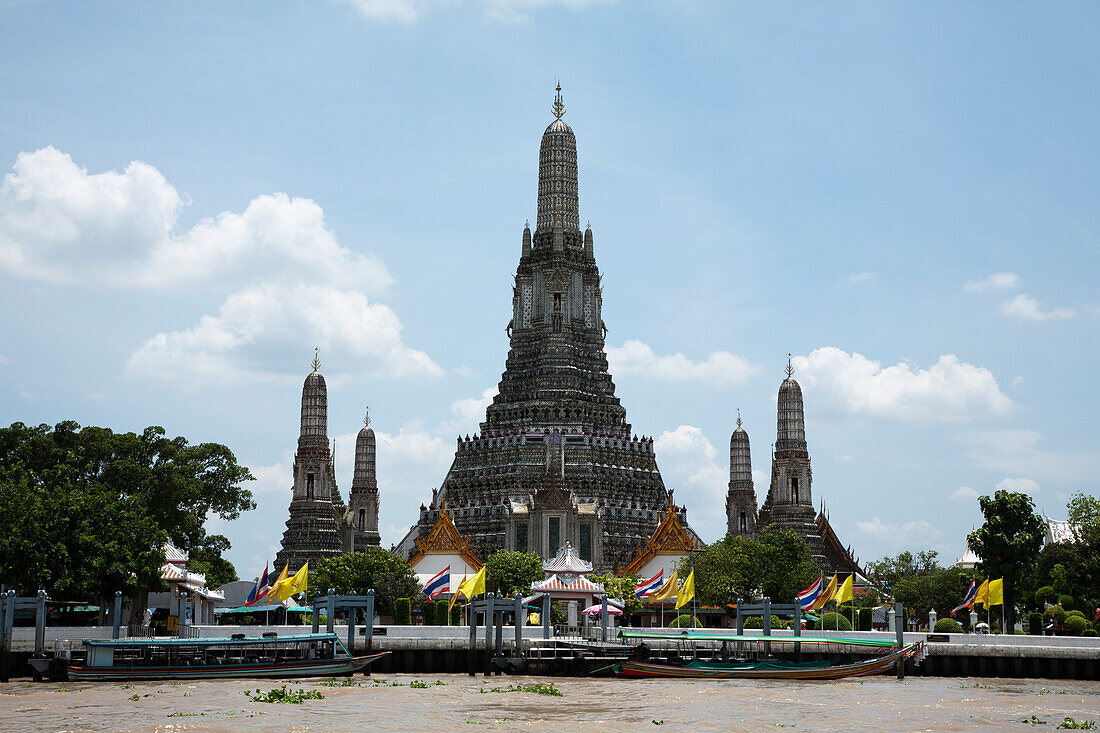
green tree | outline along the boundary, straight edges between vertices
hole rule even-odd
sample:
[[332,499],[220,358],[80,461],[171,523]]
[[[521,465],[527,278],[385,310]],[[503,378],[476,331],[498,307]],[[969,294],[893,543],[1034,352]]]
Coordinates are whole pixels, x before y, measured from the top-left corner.
[[338,594],[354,594],[365,595],[368,589],[373,589],[375,594],[375,608],[378,613],[393,613],[396,599],[416,597],[420,590],[420,585],[410,565],[404,559],[392,552],[379,548],[371,548],[365,551],[347,554],[322,560],[314,571],[311,567],[309,581],[310,595],[326,593],[331,587]]
[[622,577],[609,574],[594,574],[588,577],[594,582],[603,585],[605,592],[609,598],[615,598],[623,600],[625,604],[624,612],[627,616],[639,613],[642,609],[642,603],[634,596],[634,588],[640,580],[636,574],[630,574]]
[[532,583],[544,577],[541,558],[537,554],[504,550],[495,550],[486,560],[486,591],[497,592],[510,596],[517,592],[526,595],[530,593]]
[[1077,540],[1087,546],[1100,548],[1100,499],[1079,492],[1072,496],[1067,506],[1068,512],[1068,520]]
[[933,572],[939,568],[937,560],[938,552],[930,550],[919,551],[915,556],[906,550],[895,557],[885,557],[881,560],[867,563],[868,578],[872,585],[879,589],[884,598],[888,598],[894,594],[895,586],[900,579]]
[[931,571],[900,578],[894,584],[894,597],[901,602],[921,619],[926,619],[931,610],[935,608],[940,616],[947,617],[952,609],[957,606],[962,599],[972,579],[969,573],[957,568],[937,568]]
[[[204,526],[211,513],[229,521],[255,506],[252,494],[240,485],[253,478],[227,447],[213,443],[191,444],[183,437],[167,438],[162,427],[147,427],[140,436],[67,422],[33,427],[17,422],[0,430],[0,465],[1,503],[19,494],[26,505],[19,512],[0,515],[0,556],[11,558],[0,573],[20,578],[21,589],[31,591],[42,585],[55,594],[90,592],[86,584],[66,579],[74,570],[87,574],[89,562],[116,567],[102,576],[112,583],[118,582],[117,562],[135,562],[146,554],[132,549],[131,544],[154,547],[158,566],[164,562],[160,549],[166,539],[193,555],[203,571],[217,580],[236,577],[231,565],[220,557],[230,544],[223,536],[208,536]],[[147,566],[136,565],[126,568],[125,578],[151,578],[144,587],[160,585]],[[96,547],[116,550],[115,561],[97,556]],[[39,540],[30,546],[22,539],[33,536]],[[133,580],[109,590],[131,588]],[[11,541],[18,525],[22,537]],[[130,539],[116,536],[125,531]],[[84,511],[85,520],[74,513]]]
[[696,598],[699,604],[722,607],[738,598],[747,600],[767,595],[778,603],[788,603],[820,574],[820,568],[810,555],[803,539],[791,530],[766,527],[756,539],[728,536],[710,545],[705,551],[682,560],[679,567],[680,578],[685,578],[693,566],[695,571]]
[[998,490],[993,497],[983,496],[979,498],[979,504],[986,522],[968,536],[969,547],[982,559],[977,569],[989,579],[1004,578],[1004,609],[1009,629],[1013,628],[1015,621],[1015,606],[1022,580],[1034,567],[1045,536],[1045,526],[1041,518],[1035,514],[1031,497],[1021,493]]

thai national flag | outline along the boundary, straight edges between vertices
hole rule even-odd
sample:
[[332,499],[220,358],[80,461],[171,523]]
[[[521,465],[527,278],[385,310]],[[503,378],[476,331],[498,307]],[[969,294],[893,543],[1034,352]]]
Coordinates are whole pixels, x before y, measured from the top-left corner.
[[663,585],[663,569],[651,578],[640,582],[635,586],[634,591],[636,598],[640,598],[656,591]]
[[442,593],[450,591],[449,585],[450,575],[450,566],[447,566],[428,581],[425,585],[424,592],[427,596],[429,600],[433,600]]
[[265,569],[259,579],[249,593],[246,599],[245,606],[250,606],[254,604],[266,594],[269,589],[268,580],[268,567],[265,563]]
[[819,578],[810,586],[796,596],[796,599],[799,603],[803,612],[810,610],[822,592],[823,582],[823,576],[819,576]]
[[961,604],[954,608],[951,612],[951,615],[961,610],[970,609],[973,605],[975,600],[977,589],[976,581],[972,580]]

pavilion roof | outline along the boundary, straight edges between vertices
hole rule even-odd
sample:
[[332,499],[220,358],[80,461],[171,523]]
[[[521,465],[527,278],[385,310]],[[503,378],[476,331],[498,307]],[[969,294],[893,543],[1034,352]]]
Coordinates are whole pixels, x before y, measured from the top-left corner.
[[545,580],[532,583],[532,592],[546,592],[553,596],[555,593],[594,594],[604,593],[604,585],[595,583],[582,575],[570,576],[563,578],[556,574],[551,574]]
[[555,557],[543,565],[543,569],[548,575],[557,573],[582,575],[592,572],[593,568],[592,564],[580,558],[570,543],[566,542],[558,551]]
[[410,565],[414,565],[426,555],[439,554],[456,554],[463,558],[471,568],[480,569],[484,564],[471,549],[467,541],[457,530],[453,522],[453,518],[447,510],[445,503],[441,506],[440,515],[431,529],[426,536],[418,537],[416,549],[408,561]]
[[624,570],[623,574],[637,573],[654,557],[659,554],[679,554],[687,555],[694,551],[702,551],[705,547],[694,531],[684,526],[678,518],[675,505],[670,501],[665,516],[640,552]]

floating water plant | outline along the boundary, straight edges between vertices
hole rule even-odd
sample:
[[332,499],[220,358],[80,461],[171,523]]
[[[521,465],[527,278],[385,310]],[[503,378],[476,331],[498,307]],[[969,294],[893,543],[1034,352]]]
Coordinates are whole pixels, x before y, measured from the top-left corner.
[[287,691],[287,687],[284,683],[280,688],[274,688],[266,693],[257,688],[254,692],[246,690],[245,695],[255,702],[301,704],[304,700],[313,699],[324,699],[324,695],[320,691],[300,689],[296,691]]

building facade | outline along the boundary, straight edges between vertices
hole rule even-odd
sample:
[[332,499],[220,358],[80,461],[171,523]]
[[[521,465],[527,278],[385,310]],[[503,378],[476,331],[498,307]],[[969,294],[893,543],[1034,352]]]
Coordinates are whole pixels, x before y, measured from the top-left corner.
[[435,523],[445,500],[456,526],[480,558],[499,548],[536,552],[547,560],[568,542],[583,559],[604,570],[630,561],[637,545],[643,544],[662,518],[666,495],[650,438],[635,436],[615,392],[604,349],[606,329],[602,316],[601,274],[596,264],[592,229],[580,230],[576,138],[562,117],[565,111],[559,88],[553,109],[555,118],[544,132],[540,145],[536,229],[524,228],[519,263],[514,277],[512,314],[507,329],[511,344],[498,390],[477,435],[460,437],[452,467],[400,547],[411,552],[416,537],[427,533]]

